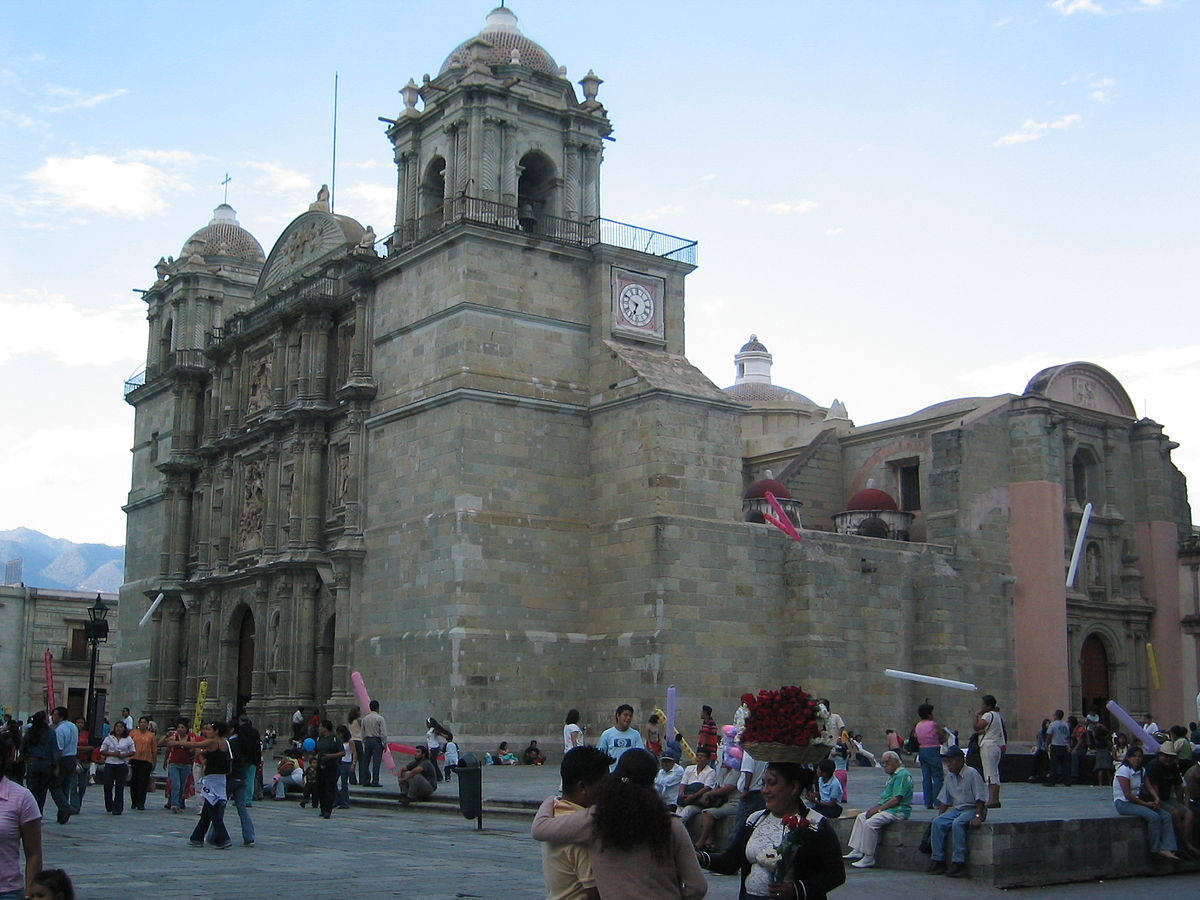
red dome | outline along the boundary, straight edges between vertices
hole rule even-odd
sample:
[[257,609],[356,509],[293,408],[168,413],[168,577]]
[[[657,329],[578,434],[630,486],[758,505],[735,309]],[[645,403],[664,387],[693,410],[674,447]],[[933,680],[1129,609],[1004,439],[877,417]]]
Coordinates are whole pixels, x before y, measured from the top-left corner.
[[873,488],[865,488],[855,493],[848,501],[846,507],[846,511],[881,510],[897,510],[898,506],[894,499],[884,491]]
[[743,496],[744,499],[752,499],[763,498],[768,491],[778,499],[793,499],[787,487],[777,480],[772,478],[763,478],[753,483],[745,492]]

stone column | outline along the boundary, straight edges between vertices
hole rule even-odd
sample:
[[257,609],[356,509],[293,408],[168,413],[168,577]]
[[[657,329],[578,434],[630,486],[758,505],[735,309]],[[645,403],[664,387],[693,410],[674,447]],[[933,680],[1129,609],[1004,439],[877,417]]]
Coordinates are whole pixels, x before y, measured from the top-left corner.
[[264,707],[267,690],[267,671],[269,663],[269,637],[268,633],[269,579],[265,577],[259,580],[254,590],[252,608],[255,626],[255,641],[251,693],[252,697],[251,702],[255,715],[259,714]]
[[366,294],[360,290],[354,294],[354,332],[351,355],[350,368],[352,378],[366,375],[366,346],[367,324],[367,301]]
[[323,510],[322,478],[324,469],[322,456],[324,442],[321,437],[310,434],[304,440],[305,469],[304,494],[304,522],[303,542],[306,547],[319,547],[319,540]]
[[466,194],[470,176],[470,159],[472,130],[470,119],[464,119],[459,124],[456,134],[456,154],[454,192],[455,197]]
[[483,118],[483,136],[479,175],[480,183],[478,195],[487,201],[496,202],[500,195],[499,173],[500,169],[499,151],[501,120],[493,116]]
[[264,553],[278,553],[278,531],[280,519],[279,498],[280,441],[271,441],[267,447],[265,460],[264,485],[265,500],[264,504],[262,541]]
[[303,440],[297,435],[291,442],[292,457],[293,461],[289,511],[289,535],[288,546],[292,548],[299,547],[302,539],[302,526],[304,510],[304,492],[303,487],[306,482],[305,474],[307,463],[307,458],[303,451],[304,447]]
[[361,534],[361,504],[360,489],[362,470],[364,463],[362,453],[364,434],[365,409],[357,401],[348,413],[348,443],[349,471],[346,490],[342,503],[344,510],[344,528],[346,534]]
[[196,540],[198,569],[201,574],[207,573],[211,567],[212,558],[211,537],[211,526],[213,494],[213,468],[206,466],[198,472],[198,485],[197,498],[193,501],[198,510]]
[[293,631],[293,657],[296,676],[295,691],[297,702],[310,704],[315,703],[314,689],[315,667],[315,643],[316,594],[319,588],[319,583],[315,575],[311,575],[298,586],[295,621]]
[[410,153],[407,151],[401,152],[397,146],[394,157],[397,167],[397,188],[393,232],[399,232],[404,224],[411,215],[406,207],[408,195],[408,181],[410,177],[409,160]]
[[563,217],[574,221],[580,217],[581,209],[581,156],[583,148],[580,143],[573,141],[565,141],[564,146],[563,170],[564,174],[564,206]]
[[500,121],[500,132],[501,149],[500,158],[500,202],[506,206],[515,208],[517,204],[517,163],[515,157],[515,125],[509,121]]
[[588,221],[599,216],[599,168],[602,157],[602,148],[595,146],[583,147],[582,202],[582,217]]
[[327,315],[314,315],[311,320],[310,332],[312,341],[313,372],[312,379],[312,394],[315,399],[327,400],[329,396],[328,380],[329,344],[329,334],[332,323],[331,317]]
[[356,591],[351,568],[353,564],[350,560],[335,561],[335,593],[334,597],[335,629],[333,653],[331,702],[347,706],[357,705],[351,688],[350,679],[353,663],[351,656],[354,628],[353,613],[356,606],[352,598],[352,590]]
[[461,123],[456,122],[445,126],[444,130],[447,136],[447,151],[445,163],[443,192],[444,216],[449,218],[451,214],[452,202],[455,195],[455,186],[458,176],[458,141],[461,127]]

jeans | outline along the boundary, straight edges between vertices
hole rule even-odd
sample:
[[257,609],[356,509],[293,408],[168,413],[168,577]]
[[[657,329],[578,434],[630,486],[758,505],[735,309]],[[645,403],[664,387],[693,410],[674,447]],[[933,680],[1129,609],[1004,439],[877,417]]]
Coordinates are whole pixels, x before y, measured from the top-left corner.
[[[352,741],[355,752],[355,759],[361,762],[363,758],[364,752],[363,742],[359,740]],[[357,771],[352,768],[350,776],[350,783],[358,785],[360,782]]]
[[190,838],[192,842],[203,842],[206,834],[211,826],[213,834],[212,842],[219,846],[223,846],[231,842],[223,820],[227,801],[220,801],[214,804],[205,800],[202,804],[202,811],[198,822]]
[[122,812],[124,807],[124,793],[125,785],[128,775],[128,765],[123,762],[119,764],[104,763],[103,768],[103,781],[106,811],[118,814]]
[[49,792],[59,811],[71,811],[71,806],[69,798],[62,789],[63,785],[60,775],[55,773],[51,763],[38,760],[31,760],[27,763],[26,780],[27,787],[34,796],[40,811],[44,809],[47,791]]
[[349,780],[352,773],[353,766],[351,762],[343,761],[339,761],[339,784],[336,803],[338,807],[345,808],[349,808]]
[[245,789],[247,785],[245,781],[231,777],[227,780],[227,793],[234,802],[240,821],[243,843],[247,845],[255,841],[255,832],[253,822],[247,809]]
[[383,745],[383,739],[375,737],[365,737],[363,741],[364,754],[360,759],[360,783],[364,785],[379,785],[380,767],[382,763]]
[[1147,827],[1147,838],[1150,853],[1156,854],[1164,850],[1174,852],[1177,846],[1171,814],[1165,810],[1156,810],[1149,807],[1135,804],[1125,800],[1115,800],[1114,805],[1119,815],[1136,816],[1145,820]]
[[444,778],[445,782],[450,782],[451,776],[460,765],[456,763],[446,764],[443,770]]
[[953,831],[954,843],[952,862],[961,864],[967,862],[967,839],[969,822],[976,816],[974,807],[965,810],[952,808],[939,815],[933,820],[931,828],[932,860],[940,862],[945,860],[945,841],[949,832]]
[[246,764],[244,771],[243,788],[242,793],[244,806],[248,808],[252,806],[255,782],[258,777],[258,763]]
[[146,797],[148,793],[154,763],[135,759],[130,761],[130,802],[133,809],[144,809]]
[[1066,746],[1050,745],[1050,775],[1048,784],[1066,783],[1068,776],[1068,750]]
[[1070,769],[1070,773],[1072,780],[1077,782],[1080,776],[1080,768],[1083,760],[1087,754],[1086,747],[1080,752],[1071,753]]
[[924,795],[924,801],[926,808],[933,809],[936,804],[936,799],[942,788],[944,777],[943,766],[940,753],[940,747],[923,747],[919,749],[918,756],[922,774],[922,784]]
[[168,774],[170,806],[177,809],[185,808],[184,790],[191,772],[191,765],[187,763],[174,763],[168,765]]
[[79,811],[91,776],[91,763],[78,763],[71,788],[71,803],[74,810]]

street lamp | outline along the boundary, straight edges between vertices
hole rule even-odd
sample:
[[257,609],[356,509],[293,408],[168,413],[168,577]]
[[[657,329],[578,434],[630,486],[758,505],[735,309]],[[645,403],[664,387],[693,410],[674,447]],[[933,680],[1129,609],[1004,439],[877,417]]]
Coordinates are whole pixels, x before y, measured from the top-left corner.
[[108,624],[106,620],[109,610],[98,591],[95,603],[87,609],[89,621],[85,624],[85,637],[91,648],[89,679],[87,701],[88,718],[87,725],[93,746],[98,745],[96,723],[96,706],[94,692],[95,676],[99,644],[107,642]]

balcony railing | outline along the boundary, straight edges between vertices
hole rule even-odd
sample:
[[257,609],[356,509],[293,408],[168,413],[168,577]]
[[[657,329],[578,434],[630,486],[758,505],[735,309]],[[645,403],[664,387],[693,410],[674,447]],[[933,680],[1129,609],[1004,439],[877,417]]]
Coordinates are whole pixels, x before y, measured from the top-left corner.
[[145,384],[147,375],[146,369],[144,368],[136,373],[124,382],[124,386],[123,397],[127,397],[132,392]]
[[450,200],[433,212],[406,223],[394,233],[380,242],[386,255],[392,255],[418,245],[458,224],[473,224],[515,233],[533,235],[554,242],[586,249],[601,243],[693,264],[696,260],[697,242],[644,228],[601,218],[582,220],[567,219],[533,212],[497,202],[464,195]]

